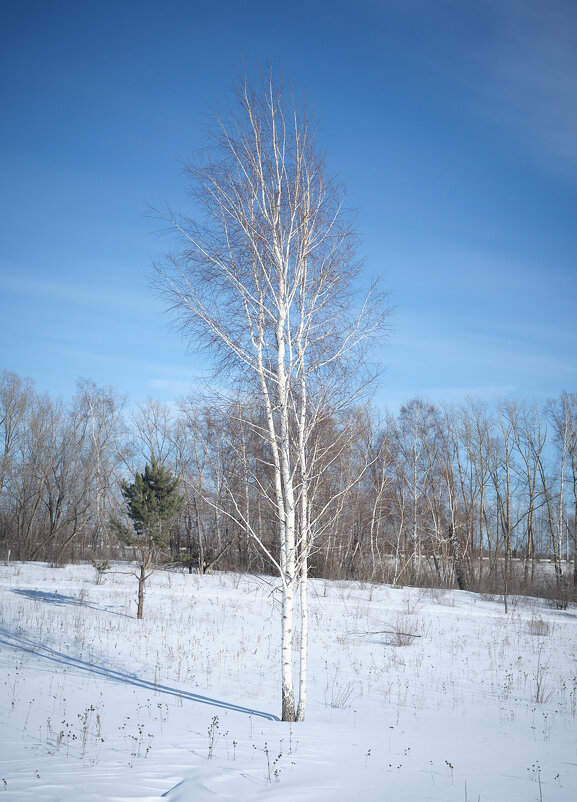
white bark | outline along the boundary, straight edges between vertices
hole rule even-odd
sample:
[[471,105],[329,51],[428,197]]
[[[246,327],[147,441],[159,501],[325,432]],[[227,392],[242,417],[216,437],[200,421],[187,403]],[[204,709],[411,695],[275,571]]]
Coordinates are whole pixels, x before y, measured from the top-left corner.
[[299,699],[296,717],[296,721],[303,721],[305,717],[307,694],[307,676],[308,652],[308,560],[303,560],[300,579],[300,613],[301,617],[299,675]]

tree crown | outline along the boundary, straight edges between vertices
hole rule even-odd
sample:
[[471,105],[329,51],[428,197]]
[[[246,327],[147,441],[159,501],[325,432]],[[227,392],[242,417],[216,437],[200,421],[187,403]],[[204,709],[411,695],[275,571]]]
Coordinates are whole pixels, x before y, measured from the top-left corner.
[[127,513],[131,520],[137,536],[145,536],[151,539],[157,546],[163,546],[167,544],[170,520],[183,508],[183,498],[177,491],[179,483],[178,477],[173,477],[170,472],[153,457],[151,463],[146,465],[143,473],[136,473],[133,483],[123,482],[121,486],[122,494],[126,502]]

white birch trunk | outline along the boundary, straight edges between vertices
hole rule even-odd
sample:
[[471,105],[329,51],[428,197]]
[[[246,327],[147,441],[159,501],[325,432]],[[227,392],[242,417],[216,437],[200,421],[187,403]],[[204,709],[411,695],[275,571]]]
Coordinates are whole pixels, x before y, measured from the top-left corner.
[[281,692],[282,700],[282,720],[291,722],[295,720],[295,701],[292,660],[292,651],[294,608],[294,583],[284,581],[283,586],[281,626],[281,666],[282,688]]
[[300,608],[301,630],[299,670],[299,699],[296,717],[296,721],[300,722],[304,721],[306,709],[307,693],[308,639],[308,596],[307,592],[308,576],[308,559],[305,559],[302,566],[300,580]]

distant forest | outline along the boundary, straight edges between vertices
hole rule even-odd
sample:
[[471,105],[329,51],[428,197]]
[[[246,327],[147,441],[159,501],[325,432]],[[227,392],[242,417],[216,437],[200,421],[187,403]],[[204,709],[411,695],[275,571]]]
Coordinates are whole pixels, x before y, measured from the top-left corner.
[[[495,593],[528,593],[548,596],[563,607],[576,596],[577,572],[577,393],[566,393],[542,406],[514,400],[489,404],[470,397],[460,405],[438,405],[417,397],[407,402],[397,414],[388,414],[366,404],[347,411],[346,425],[336,410],[320,419],[308,446],[324,456],[323,474],[311,478],[310,497],[316,529],[310,561],[310,575],[329,578],[458,588]],[[127,411],[119,393],[83,379],[69,404],[37,392],[32,382],[6,370],[0,374],[0,555],[3,560],[42,560],[53,564],[133,558],[131,549],[117,539],[112,522],[126,517],[120,485],[153,460],[177,477],[184,504],[171,526],[169,547],[160,555],[161,563],[197,572],[217,569],[267,574],[272,570],[266,550],[274,556],[278,551],[271,458],[259,433],[263,413],[255,399],[247,395],[216,400],[200,395],[183,399],[178,405],[149,401]],[[247,533],[247,522],[261,540],[264,550]]]

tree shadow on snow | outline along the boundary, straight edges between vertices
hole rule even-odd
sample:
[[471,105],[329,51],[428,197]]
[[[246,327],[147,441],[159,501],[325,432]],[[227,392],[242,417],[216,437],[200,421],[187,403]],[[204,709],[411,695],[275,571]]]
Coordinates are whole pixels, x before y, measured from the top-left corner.
[[279,721],[278,717],[273,714],[229,703],[224,701],[145,680],[124,671],[80,659],[55,650],[17,632],[12,632],[4,628],[0,628],[0,644],[28,653],[52,662],[108,679],[144,689],[152,692],[176,697],[180,699],[203,704],[240,713],[261,717],[273,721]]
[[132,617],[124,613],[116,611],[106,606],[101,606],[87,601],[81,597],[77,597],[63,594],[56,592],[50,592],[33,589],[26,589],[12,588],[11,592],[34,601],[41,601],[45,603],[63,607],[66,606],[79,606],[107,612],[116,615],[124,617]]

